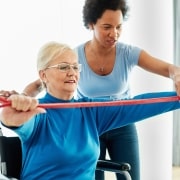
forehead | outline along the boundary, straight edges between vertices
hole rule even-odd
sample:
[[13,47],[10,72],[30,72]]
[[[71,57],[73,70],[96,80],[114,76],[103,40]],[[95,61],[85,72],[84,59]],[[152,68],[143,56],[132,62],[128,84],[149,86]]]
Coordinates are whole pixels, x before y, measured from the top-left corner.
[[56,58],[52,61],[55,63],[59,63],[63,62],[71,64],[78,63],[78,59],[76,53],[74,51],[70,50],[67,50],[62,53],[56,56]]
[[114,10],[116,11],[112,10],[105,10],[101,17],[102,18],[99,18],[97,22],[100,22],[102,24],[122,24],[123,20],[123,16],[121,11],[119,10]]

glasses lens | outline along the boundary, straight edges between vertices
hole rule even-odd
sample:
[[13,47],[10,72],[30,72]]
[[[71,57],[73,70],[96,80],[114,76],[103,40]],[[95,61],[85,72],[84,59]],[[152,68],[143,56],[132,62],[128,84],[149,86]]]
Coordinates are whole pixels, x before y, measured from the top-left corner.
[[81,69],[81,65],[77,64],[78,65],[72,65],[72,68],[76,71],[80,71]]
[[81,69],[81,64],[72,65],[64,63],[62,63],[58,65],[59,70],[64,72],[69,71],[71,67],[72,67],[74,71],[78,72],[79,71],[80,73]]
[[61,65],[60,63],[58,67],[60,71],[68,71],[70,69],[70,65],[68,64],[62,63]]

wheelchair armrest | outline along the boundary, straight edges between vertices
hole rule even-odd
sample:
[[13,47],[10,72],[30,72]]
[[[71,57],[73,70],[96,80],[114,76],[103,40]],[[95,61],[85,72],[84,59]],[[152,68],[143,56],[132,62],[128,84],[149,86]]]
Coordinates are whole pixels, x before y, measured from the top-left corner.
[[130,175],[129,172],[131,169],[131,168],[130,164],[126,163],[117,163],[110,160],[98,160],[96,168],[96,170],[107,171],[118,173],[123,174],[126,179],[127,180],[132,180]]
[[130,164],[126,163],[117,163],[110,160],[98,160],[96,169],[98,170],[107,171],[117,172],[120,171],[129,171],[131,168]]

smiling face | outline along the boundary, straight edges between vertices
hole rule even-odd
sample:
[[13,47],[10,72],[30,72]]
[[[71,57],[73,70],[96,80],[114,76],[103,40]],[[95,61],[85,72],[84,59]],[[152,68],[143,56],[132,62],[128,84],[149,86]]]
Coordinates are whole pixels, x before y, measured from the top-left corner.
[[[41,79],[46,85],[47,92],[54,96],[55,97],[65,100],[68,100],[72,98],[77,87],[77,84],[79,79],[80,73],[79,73],[77,57],[75,53],[71,50],[67,50],[65,51],[59,55],[48,64],[48,67],[43,70],[40,71],[40,77]],[[56,66],[54,65],[60,64],[62,63],[67,63],[66,66],[70,68],[63,68],[65,67]]]

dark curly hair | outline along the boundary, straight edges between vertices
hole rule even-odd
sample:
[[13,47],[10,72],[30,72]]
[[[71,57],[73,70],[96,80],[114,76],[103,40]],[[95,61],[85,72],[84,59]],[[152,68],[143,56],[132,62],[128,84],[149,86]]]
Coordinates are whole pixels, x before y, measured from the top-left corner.
[[84,25],[88,30],[89,28],[88,24],[89,25],[91,23],[95,24],[97,21],[97,19],[101,18],[101,17],[105,10],[121,10],[123,17],[124,20],[127,20],[128,16],[127,13],[129,9],[128,5],[127,4],[127,0],[86,0],[83,9],[83,19]]

